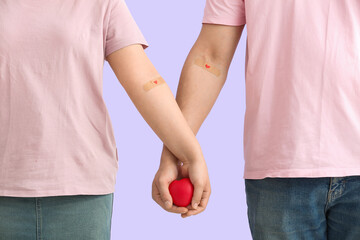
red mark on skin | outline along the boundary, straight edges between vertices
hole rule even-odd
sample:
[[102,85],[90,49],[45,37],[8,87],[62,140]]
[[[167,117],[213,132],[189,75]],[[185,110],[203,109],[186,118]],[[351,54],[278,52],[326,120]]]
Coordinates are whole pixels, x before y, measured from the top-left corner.
[[210,68],[210,65],[206,64],[205,65],[206,68]]
[[156,79],[154,82],[156,85],[158,83]]

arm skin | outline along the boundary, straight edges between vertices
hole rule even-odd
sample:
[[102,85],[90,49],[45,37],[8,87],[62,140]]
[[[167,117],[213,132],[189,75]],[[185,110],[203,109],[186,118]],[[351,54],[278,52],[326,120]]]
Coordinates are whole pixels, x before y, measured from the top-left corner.
[[[230,26],[210,24],[204,24],[198,38],[191,50],[185,62],[181,75],[176,97],[177,102],[184,116],[195,135],[196,135],[213,106],[226,80],[229,67],[231,62],[245,25],[239,26]],[[164,145],[159,170],[155,176],[153,183],[153,197],[158,204],[166,210],[169,209],[162,202],[157,200],[154,196],[161,195],[165,201],[171,201],[171,196],[168,190],[169,183],[178,177],[177,175],[186,176],[191,174],[186,163],[181,167],[178,166],[179,159]],[[222,72],[219,78],[215,76],[203,69],[193,64],[197,57],[204,57],[217,66]],[[200,199],[200,204],[196,209],[194,206],[188,207],[189,211],[181,216],[186,217],[197,214],[205,210],[207,205],[210,193],[210,187],[205,187],[205,198]]]
[[[188,125],[180,110],[170,89],[166,83],[157,86],[146,92],[142,87],[145,83],[160,76],[159,74],[146,55],[141,45],[135,44],[120,49],[108,55],[107,59],[116,76],[139,112],[147,123],[172,153],[179,159],[189,164],[194,172],[195,177],[190,180],[193,182],[208,182],[208,174],[206,164],[199,144],[194,134]],[[173,206],[173,212],[183,213],[189,210],[186,208],[180,208]],[[204,189],[197,189],[201,197]]]

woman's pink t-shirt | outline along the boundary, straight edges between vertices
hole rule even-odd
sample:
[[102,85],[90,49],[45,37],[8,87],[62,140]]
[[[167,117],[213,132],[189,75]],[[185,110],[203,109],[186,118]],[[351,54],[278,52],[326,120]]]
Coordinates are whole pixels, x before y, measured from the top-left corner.
[[267,177],[322,177],[360,175],[360,0],[333,1],[323,0],[319,1],[307,0],[207,0],[203,23],[237,26],[246,24],[247,40],[245,75],[246,95],[246,109],[244,123],[244,154],[245,162],[244,179],[261,179]]
[[40,1],[3,0],[0,3],[0,196],[32,197],[83,194],[105,194],[114,192],[116,175],[118,168],[117,150],[111,122],[102,94],[103,68],[105,57],[116,50],[132,44],[142,44],[145,49],[147,44],[123,0],[62,0]]

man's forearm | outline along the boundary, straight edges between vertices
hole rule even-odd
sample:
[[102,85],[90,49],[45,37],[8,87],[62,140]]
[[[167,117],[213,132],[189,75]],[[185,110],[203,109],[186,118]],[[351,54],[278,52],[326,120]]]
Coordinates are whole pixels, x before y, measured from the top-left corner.
[[[199,49],[194,49],[190,53],[184,65],[176,95],[176,100],[182,112],[190,127],[196,135],[205,119],[208,115],[216,101],[217,98],[225,82],[228,68],[228,66],[218,60],[213,58]],[[208,59],[206,62],[212,67],[217,68],[220,72],[220,76],[216,76],[193,63],[198,59]]]
[[[213,59],[206,55],[198,49],[194,49],[190,53],[184,65],[180,79],[176,97],[176,100],[181,110],[183,115],[194,134],[196,135],[212,108],[225,82],[227,73],[228,66],[223,63],[219,63],[216,59]],[[193,63],[198,59],[207,56],[208,62],[212,62],[211,68],[214,63],[221,73],[218,77],[206,71]],[[171,155],[167,147],[164,145],[163,154]],[[174,155],[171,160],[177,161]],[[170,159],[168,157],[164,159]]]
[[[229,67],[232,59],[239,39],[243,30],[243,26],[236,29],[220,26],[206,26],[200,35],[199,38],[190,52],[186,60],[182,71],[176,96],[176,100],[185,118],[195,135],[196,135],[215,103],[226,80]],[[207,40],[214,35],[219,36],[218,28],[224,32],[226,39],[219,39],[213,40],[214,44]],[[225,44],[229,44],[226,47],[222,48],[216,43],[216,40],[221,41]],[[165,145],[163,151],[168,154],[168,150]],[[217,70],[211,71],[212,68]],[[175,157],[171,158],[175,161]]]

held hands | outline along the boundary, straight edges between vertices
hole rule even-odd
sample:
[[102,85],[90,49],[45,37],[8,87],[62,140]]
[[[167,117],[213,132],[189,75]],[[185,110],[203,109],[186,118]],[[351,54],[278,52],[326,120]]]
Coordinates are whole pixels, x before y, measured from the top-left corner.
[[[152,186],[152,197],[154,201],[158,203],[161,207],[167,211],[175,213],[180,213],[182,217],[186,217],[198,214],[205,210],[211,193],[210,181],[209,178],[206,164],[204,159],[193,159],[189,162],[180,163],[172,153],[164,146],[163,153],[162,153],[160,166],[154,178]],[[179,178],[184,178],[189,177],[194,187],[193,197],[190,205],[186,207],[179,207],[173,204],[173,201],[169,191],[169,186],[171,182]]]

